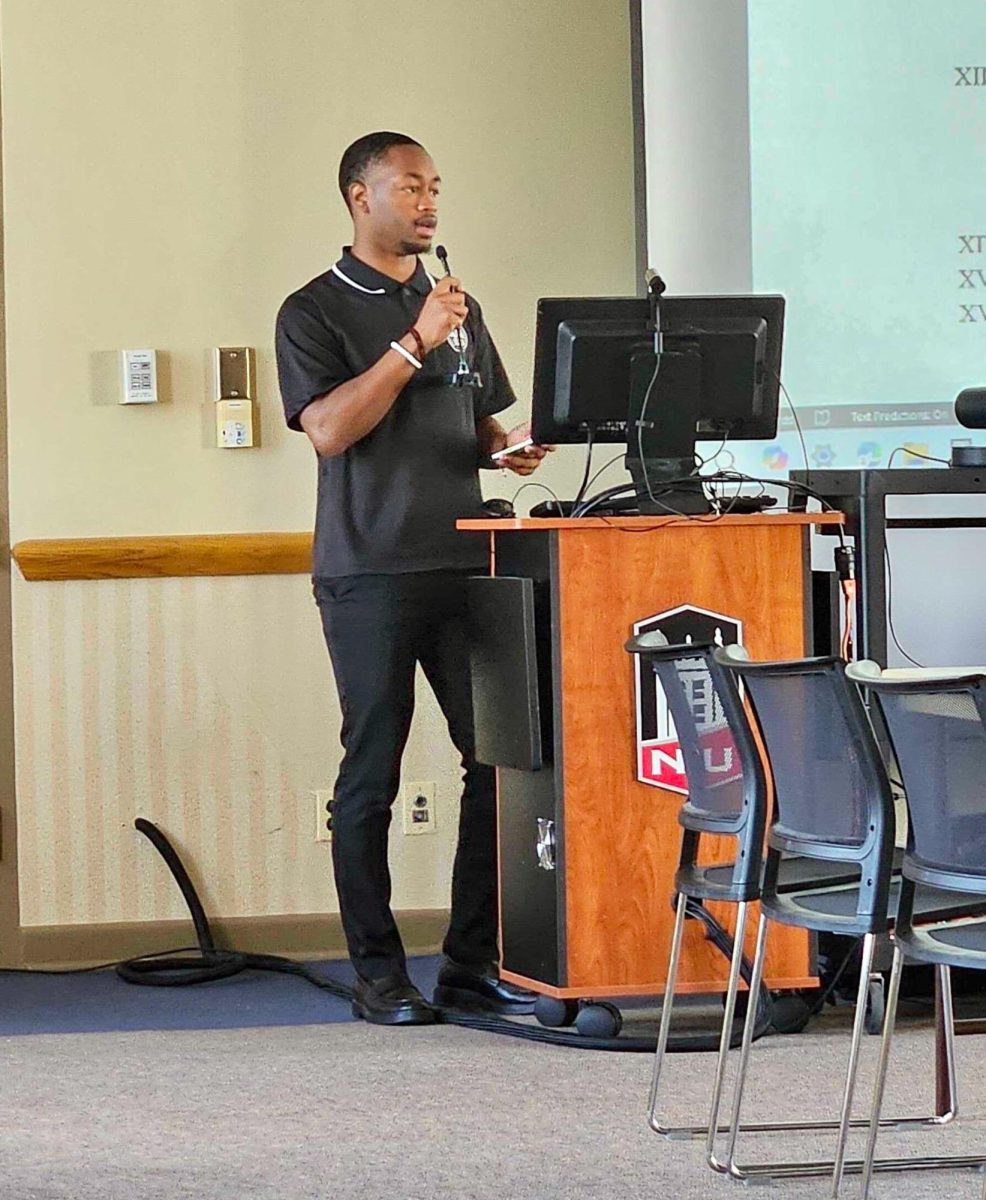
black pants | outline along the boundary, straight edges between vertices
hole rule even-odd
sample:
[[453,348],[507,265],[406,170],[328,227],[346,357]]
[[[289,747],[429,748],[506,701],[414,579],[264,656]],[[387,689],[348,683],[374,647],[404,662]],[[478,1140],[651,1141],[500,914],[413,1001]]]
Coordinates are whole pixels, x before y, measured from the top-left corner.
[[344,931],[353,965],[365,979],[406,970],[405,952],[390,908],[391,884],[387,852],[392,805],[399,791],[401,761],[413,715],[415,665],[419,662],[446,718],[451,739],[461,755],[464,777],[457,850],[453,869],[451,918],[443,948],[447,956],[467,965],[486,965],[497,958],[495,811],[495,777],[493,768],[476,763],[465,614],[465,573],[437,571],[391,576],[354,576],[316,581],[314,588],[341,702],[343,758],[334,792],[332,846],[334,871]]

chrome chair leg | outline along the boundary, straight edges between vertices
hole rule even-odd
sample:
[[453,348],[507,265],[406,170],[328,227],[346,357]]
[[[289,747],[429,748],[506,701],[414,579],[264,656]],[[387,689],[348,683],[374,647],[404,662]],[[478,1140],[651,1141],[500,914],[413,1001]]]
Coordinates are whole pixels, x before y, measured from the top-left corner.
[[878,1067],[874,1088],[869,1129],[861,1185],[861,1200],[868,1200],[873,1171],[876,1144],[879,1128],[879,1115],[881,1111],[889,1062],[891,1045],[893,1037],[903,964],[903,956],[899,948],[895,946],[887,998]]
[[758,925],[753,967],[750,984],[750,995],[744,1027],[737,1077],[734,1086],[733,1102],[729,1130],[730,1138],[725,1162],[718,1159],[715,1152],[715,1144],[719,1130],[711,1123],[706,1146],[707,1162],[716,1172],[733,1174],[736,1144],[740,1126],[741,1107],[755,1024],[755,998],[759,992],[763,977],[768,919],[761,911]]
[[649,1101],[649,1124],[654,1131],[665,1136],[677,1134],[691,1134],[694,1127],[678,1127],[666,1126],[661,1123],[657,1111],[660,1079],[664,1063],[671,1020],[674,995],[677,980],[686,911],[687,899],[683,892],[677,895],[676,912],[666,984],[665,994],[662,1008]]
[[[895,947],[888,992],[878,1069],[874,1089],[870,1121],[861,1182],[861,1200],[868,1200],[874,1171],[881,1168],[875,1157],[876,1143],[880,1127],[886,1124],[880,1117],[899,1001],[899,993],[904,961],[902,953]],[[955,1063],[954,1014],[950,969],[946,966],[936,966],[939,1003],[936,1040],[942,1042],[944,1075],[941,1081],[942,1089],[947,1099],[937,1118],[937,1124],[945,1124],[954,1119],[958,1110]],[[929,1159],[928,1169],[951,1166],[952,1160],[944,1156],[936,1160]],[[968,1159],[959,1158],[954,1165],[968,1165]],[[986,1200],[986,1185],[984,1185],[984,1200]]]
[[[687,897],[679,893],[666,982],[665,1002],[662,1007],[649,1100],[649,1125],[653,1131],[671,1139],[691,1139],[708,1137],[709,1124],[672,1126],[663,1124],[658,1112],[660,1078],[663,1070],[672,1015],[673,999],[677,981],[686,915]],[[748,902],[742,902],[738,905],[736,929],[728,979],[712,1100],[712,1119],[717,1120],[720,1106],[740,979],[749,906]]]
[[[741,1123],[741,1110],[747,1079],[755,1016],[751,1007],[748,1011],[734,1092],[730,1125],[718,1131],[730,1134],[725,1157],[710,1152],[706,1159],[713,1170],[743,1181],[779,1180],[829,1176],[833,1181],[833,1196],[843,1175],[860,1173],[864,1167],[863,1159],[845,1160],[845,1145],[849,1128],[868,1128],[871,1119],[849,1120],[864,1016],[865,991],[873,953],[865,950],[860,990],[854,1022],[854,1047],[851,1051],[840,1121],[788,1122],[784,1126],[748,1123]],[[779,1129],[815,1131],[838,1129],[837,1159],[771,1162],[744,1164],[737,1162],[736,1154],[738,1133]],[[872,1170],[876,1172],[901,1172],[986,1165],[986,1155],[951,1156],[930,1156],[874,1160]],[[761,913],[750,991],[754,995],[763,981],[767,921]],[[932,1117],[879,1119],[879,1128],[901,1128],[918,1125],[938,1125],[949,1119],[947,1113]],[[949,1095],[954,1096],[955,1084],[954,1059],[949,1059]],[[943,1014],[951,1014],[949,982],[945,980]],[[945,1044],[951,1045],[950,1035],[945,1034]]]
[[[718,1133],[720,1109],[732,1032],[745,940],[749,904],[742,901],[738,907],[733,953],[731,960],[714,1084],[708,1126],[706,1149],[707,1154],[712,1154]],[[751,1018],[755,1022],[759,984],[748,992],[747,1020],[744,1024],[744,1031]]]
[[852,1114],[852,1104],[858,1070],[859,1051],[864,1028],[867,995],[875,948],[875,935],[868,934],[864,937],[862,958],[848,1065],[844,1092],[836,1154],[833,1166],[832,1193],[833,1200],[838,1197],[844,1171],[846,1146]]
[[[957,1080],[955,1060],[955,1042],[956,1032],[950,967],[939,965],[936,969],[937,999],[936,1006],[936,1053],[938,1057],[936,1064],[936,1082],[939,1094],[937,1107],[936,1124],[944,1125],[954,1120],[958,1113]],[[941,1052],[938,1054],[938,1043],[941,1043]]]
[[[725,1126],[718,1124],[739,986],[749,908],[748,903],[739,904],[733,954],[731,958],[709,1120],[707,1124],[677,1125],[664,1124],[658,1112],[660,1081],[664,1065],[672,1017],[673,1000],[679,972],[688,897],[680,893],[677,897],[664,1003],[662,1007],[648,1106],[649,1126],[655,1132],[672,1140],[706,1138],[707,1161],[714,1170],[744,1179],[759,1175],[756,1167],[744,1168],[735,1163],[738,1105],[734,1100],[732,1121]],[[939,967],[940,1012],[938,1025],[942,1048],[936,1062],[938,1095],[947,1096],[947,1101],[938,1102],[934,1116],[879,1118],[880,1128],[943,1125],[952,1120],[957,1112],[954,1016],[949,968]],[[758,976],[756,958],[767,929],[759,927],[749,997],[749,1009],[744,1027],[738,1079],[745,1079],[756,1018],[756,1000],[763,982],[763,962]],[[741,1127],[747,1133],[841,1131],[842,1120],[751,1122]],[[731,1135],[726,1161],[717,1158],[714,1145],[720,1135]],[[803,1175],[827,1174],[831,1163],[807,1164]],[[849,1128],[869,1128],[869,1118],[850,1120]],[[796,1164],[777,1164],[783,1175],[790,1175]],[[859,1171],[861,1163],[846,1164],[844,1170]]]

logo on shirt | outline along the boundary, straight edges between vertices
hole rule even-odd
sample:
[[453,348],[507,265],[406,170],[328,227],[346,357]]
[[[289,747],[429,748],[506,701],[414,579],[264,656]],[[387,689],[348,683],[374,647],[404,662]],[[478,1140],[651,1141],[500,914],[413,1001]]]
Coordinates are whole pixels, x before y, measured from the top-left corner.
[[458,353],[465,353],[469,343],[468,335],[464,326],[452,330],[447,339],[448,344]]

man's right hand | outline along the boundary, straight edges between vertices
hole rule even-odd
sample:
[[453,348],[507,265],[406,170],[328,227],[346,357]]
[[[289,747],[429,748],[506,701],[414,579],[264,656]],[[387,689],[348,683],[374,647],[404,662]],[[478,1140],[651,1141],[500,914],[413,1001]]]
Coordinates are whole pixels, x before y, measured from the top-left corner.
[[468,311],[461,283],[457,278],[449,276],[440,280],[429,294],[414,324],[427,352],[431,351],[447,339],[452,332],[464,323]]

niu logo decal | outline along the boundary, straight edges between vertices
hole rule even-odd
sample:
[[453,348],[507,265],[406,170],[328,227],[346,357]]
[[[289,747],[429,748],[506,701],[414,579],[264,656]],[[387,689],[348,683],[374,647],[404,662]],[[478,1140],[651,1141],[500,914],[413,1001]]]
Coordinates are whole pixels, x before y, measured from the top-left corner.
[[[635,672],[637,736],[636,741],[636,774],[639,782],[683,794],[688,793],[683,753],[659,679],[642,657],[636,656]],[[720,645],[736,644],[742,641],[742,622],[726,615],[691,606],[682,606],[654,615],[634,624],[633,634],[661,631],[671,645],[695,642],[710,642]],[[725,775],[740,770],[734,759],[733,745],[707,671],[699,670],[684,682],[690,691],[689,699],[700,728],[707,771]]]

